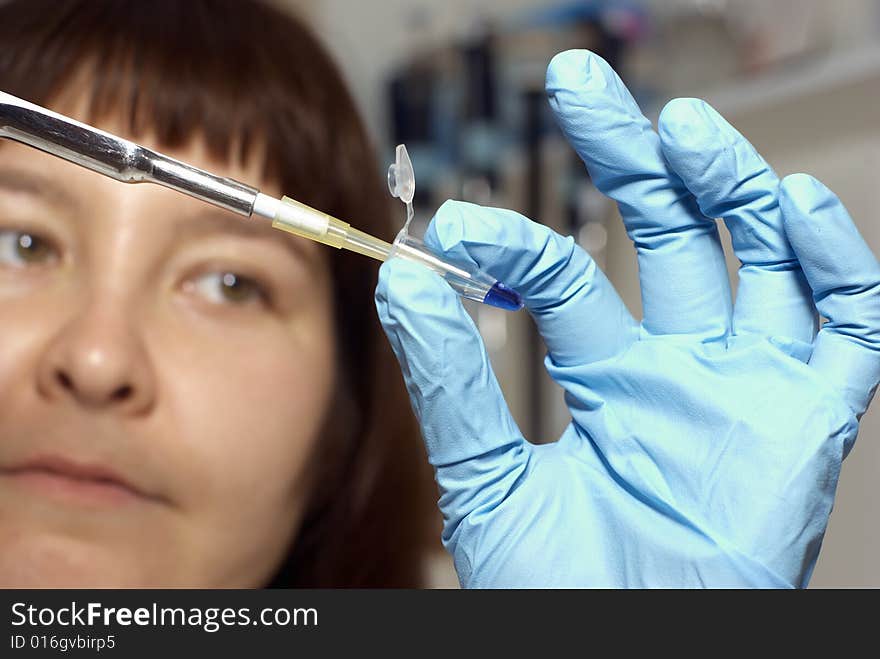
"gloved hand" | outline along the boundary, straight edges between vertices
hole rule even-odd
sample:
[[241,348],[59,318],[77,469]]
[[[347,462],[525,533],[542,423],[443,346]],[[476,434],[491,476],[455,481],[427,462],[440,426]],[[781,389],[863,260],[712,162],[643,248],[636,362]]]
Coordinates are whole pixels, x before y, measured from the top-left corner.
[[[383,265],[376,297],[380,318],[400,363],[440,487],[444,543],[452,555],[463,587],[727,586],[782,587],[807,585],[834,500],[839,471],[880,376],[880,267],[835,195],[806,175],[792,175],[781,182],[748,142],[705,103],[685,98],[671,102],[660,116],[658,137],[608,64],[586,51],[570,51],[553,58],[546,88],[560,124],[600,190],[617,201],[638,256],[644,319],[637,324],[592,259],[573,242],[512,212],[450,202],[440,207],[426,234],[426,243],[441,255],[475,264],[520,292],[547,345],[546,369],[564,389],[573,420],[558,442],[540,445],[527,443],[508,412],[476,328],[444,281],[418,265],[397,259]],[[725,264],[713,217],[724,217],[741,265],[736,305],[732,305]],[[816,308],[827,320],[818,335]]]

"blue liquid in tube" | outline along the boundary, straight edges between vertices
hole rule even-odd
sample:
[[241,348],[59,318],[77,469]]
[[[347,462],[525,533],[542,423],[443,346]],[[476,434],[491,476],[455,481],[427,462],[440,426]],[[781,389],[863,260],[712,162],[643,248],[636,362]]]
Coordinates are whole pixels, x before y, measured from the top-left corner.
[[509,311],[516,311],[523,307],[522,297],[514,290],[499,281],[494,284],[484,298],[483,303]]

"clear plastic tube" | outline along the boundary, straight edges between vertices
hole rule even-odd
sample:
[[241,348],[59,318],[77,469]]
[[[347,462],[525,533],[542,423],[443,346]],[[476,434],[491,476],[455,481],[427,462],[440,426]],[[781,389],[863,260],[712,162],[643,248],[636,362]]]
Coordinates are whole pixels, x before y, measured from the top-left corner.
[[510,311],[515,311],[523,307],[521,296],[498,280],[478,269],[457,266],[434,255],[423,242],[402,231],[392,246],[392,255],[420,263],[438,274],[462,297]]

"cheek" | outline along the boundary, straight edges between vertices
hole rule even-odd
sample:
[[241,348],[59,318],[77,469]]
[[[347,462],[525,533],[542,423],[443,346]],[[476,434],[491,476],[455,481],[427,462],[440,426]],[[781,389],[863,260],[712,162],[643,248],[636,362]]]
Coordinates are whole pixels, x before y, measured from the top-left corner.
[[35,292],[11,285],[7,282],[0,282],[0,371],[0,399],[5,403],[0,411],[0,417],[7,415],[15,416],[15,408],[17,404],[11,397],[25,392],[35,379],[35,372],[41,356],[53,335],[64,323],[77,303],[73,290],[53,290]]
[[204,362],[197,356],[188,364],[169,367],[178,375],[169,403],[180,426],[179,437],[192,439],[192,448],[202,454],[205,464],[216,465],[211,470],[214,477],[229,485],[256,479],[262,474],[278,472],[284,474],[307,453],[313,443],[329,402],[333,382],[334,360],[332,350],[318,342],[302,345],[287,341],[270,341],[263,337],[263,341],[243,344],[210,357],[209,346],[202,346]]
[[336,361],[329,312],[304,315],[301,319],[250,332],[238,327],[209,335],[196,333],[188,340],[177,339],[175,350],[164,350],[165,371],[159,375],[166,386],[171,436],[181,443],[176,452],[187,465],[180,502],[203,527],[205,542],[222,542],[228,547],[245,539],[253,546],[270,545],[292,530],[305,493],[299,488],[332,398]]

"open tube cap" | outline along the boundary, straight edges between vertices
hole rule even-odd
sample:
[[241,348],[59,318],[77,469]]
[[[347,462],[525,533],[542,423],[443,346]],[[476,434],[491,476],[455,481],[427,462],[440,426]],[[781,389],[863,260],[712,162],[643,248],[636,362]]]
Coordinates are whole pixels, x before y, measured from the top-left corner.
[[408,205],[412,203],[415,191],[415,178],[412,163],[405,146],[401,144],[396,147],[396,162],[389,167],[388,174],[388,184],[391,195],[396,198],[400,198],[402,202]]
[[409,234],[409,226],[413,217],[412,202],[415,191],[415,179],[413,167],[405,146],[398,145],[396,151],[396,161],[388,169],[388,183],[391,194],[405,203],[407,208],[407,220],[397,236],[392,246],[390,256],[397,256],[418,262],[442,276],[453,289],[464,298],[473,300],[509,311],[515,311],[523,307],[522,297],[515,291],[484,272],[472,266],[452,263],[433,254],[421,240]]

